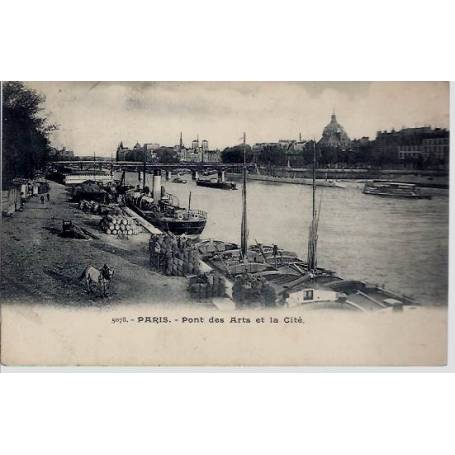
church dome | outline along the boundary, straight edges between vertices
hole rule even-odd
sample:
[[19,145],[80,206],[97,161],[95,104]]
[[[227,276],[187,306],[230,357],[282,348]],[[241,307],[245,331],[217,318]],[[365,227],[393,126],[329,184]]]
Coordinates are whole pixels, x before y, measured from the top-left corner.
[[331,116],[330,123],[324,128],[323,132],[322,137],[319,142],[319,145],[330,147],[340,147],[345,148],[350,146],[351,141],[344,129],[338,122],[334,113]]

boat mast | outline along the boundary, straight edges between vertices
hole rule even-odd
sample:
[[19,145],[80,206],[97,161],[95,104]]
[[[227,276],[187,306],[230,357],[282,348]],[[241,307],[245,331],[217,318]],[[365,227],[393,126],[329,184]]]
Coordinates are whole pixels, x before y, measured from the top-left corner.
[[309,231],[308,248],[308,257],[307,261],[308,265],[308,271],[313,272],[317,269],[317,257],[316,253],[317,249],[317,233],[319,217],[316,210],[316,148],[315,141],[313,141],[313,159],[312,182],[312,220]]
[[93,154],[93,163],[94,161],[93,168],[93,180],[96,181],[96,160],[95,151]]
[[144,144],[143,159],[143,191],[145,190],[146,182],[146,147]]
[[246,135],[244,132],[243,137],[243,176],[242,199],[242,213],[241,236],[241,251],[243,258],[247,258],[247,245],[248,241],[247,220],[247,204],[246,195],[247,197],[246,190]]
[[312,191],[313,189],[312,198],[312,209],[313,223],[315,218],[316,213],[315,202],[316,184],[315,180],[316,174],[316,150],[315,141],[313,141],[313,159],[312,180]]

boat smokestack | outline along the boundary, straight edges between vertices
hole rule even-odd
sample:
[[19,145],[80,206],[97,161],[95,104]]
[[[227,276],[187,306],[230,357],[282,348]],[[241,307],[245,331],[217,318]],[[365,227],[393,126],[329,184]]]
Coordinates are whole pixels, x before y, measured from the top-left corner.
[[153,177],[152,188],[154,202],[159,202],[161,199],[161,170],[159,169],[155,169],[153,173]]

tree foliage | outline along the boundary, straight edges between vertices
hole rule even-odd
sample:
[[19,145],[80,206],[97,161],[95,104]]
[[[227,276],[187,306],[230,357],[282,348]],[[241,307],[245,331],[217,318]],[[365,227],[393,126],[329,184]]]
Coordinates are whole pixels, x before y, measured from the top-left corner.
[[43,168],[48,159],[50,147],[49,135],[56,127],[48,123],[47,119],[41,114],[42,109],[41,105],[45,100],[44,96],[33,90],[28,88],[21,82],[5,82],[2,87],[3,114],[2,157],[2,167],[3,187],[7,186],[14,177],[32,178],[36,170]]
[[[243,145],[235,145],[237,146],[229,147],[225,148],[222,153],[222,161],[225,163],[243,163],[244,158],[243,155]],[[253,158],[251,147],[247,144],[245,147],[246,162],[251,162]]]
[[179,161],[178,152],[171,147],[160,147],[160,148],[156,150],[157,159],[159,163],[168,164],[178,163]]

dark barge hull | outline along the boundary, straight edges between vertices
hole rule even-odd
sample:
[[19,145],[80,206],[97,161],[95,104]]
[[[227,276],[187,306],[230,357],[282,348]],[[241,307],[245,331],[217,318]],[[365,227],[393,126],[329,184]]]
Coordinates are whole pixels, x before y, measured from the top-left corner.
[[152,217],[146,217],[147,220],[159,229],[163,231],[167,231],[171,232],[176,235],[186,234],[189,235],[200,235],[203,231],[206,224],[206,220],[196,221],[185,221],[173,220],[161,219],[163,220],[156,219],[152,219]]
[[371,192],[367,190],[362,192],[367,195],[372,195],[382,197],[398,198],[403,199],[432,199],[432,195],[423,195],[425,194],[418,195],[394,194],[390,193],[378,192]]
[[236,189],[235,184],[224,182],[214,182],[206,180],[197,180],[196,183],[197,186],[200,186],[213,188],[227,190],[231,190]]

